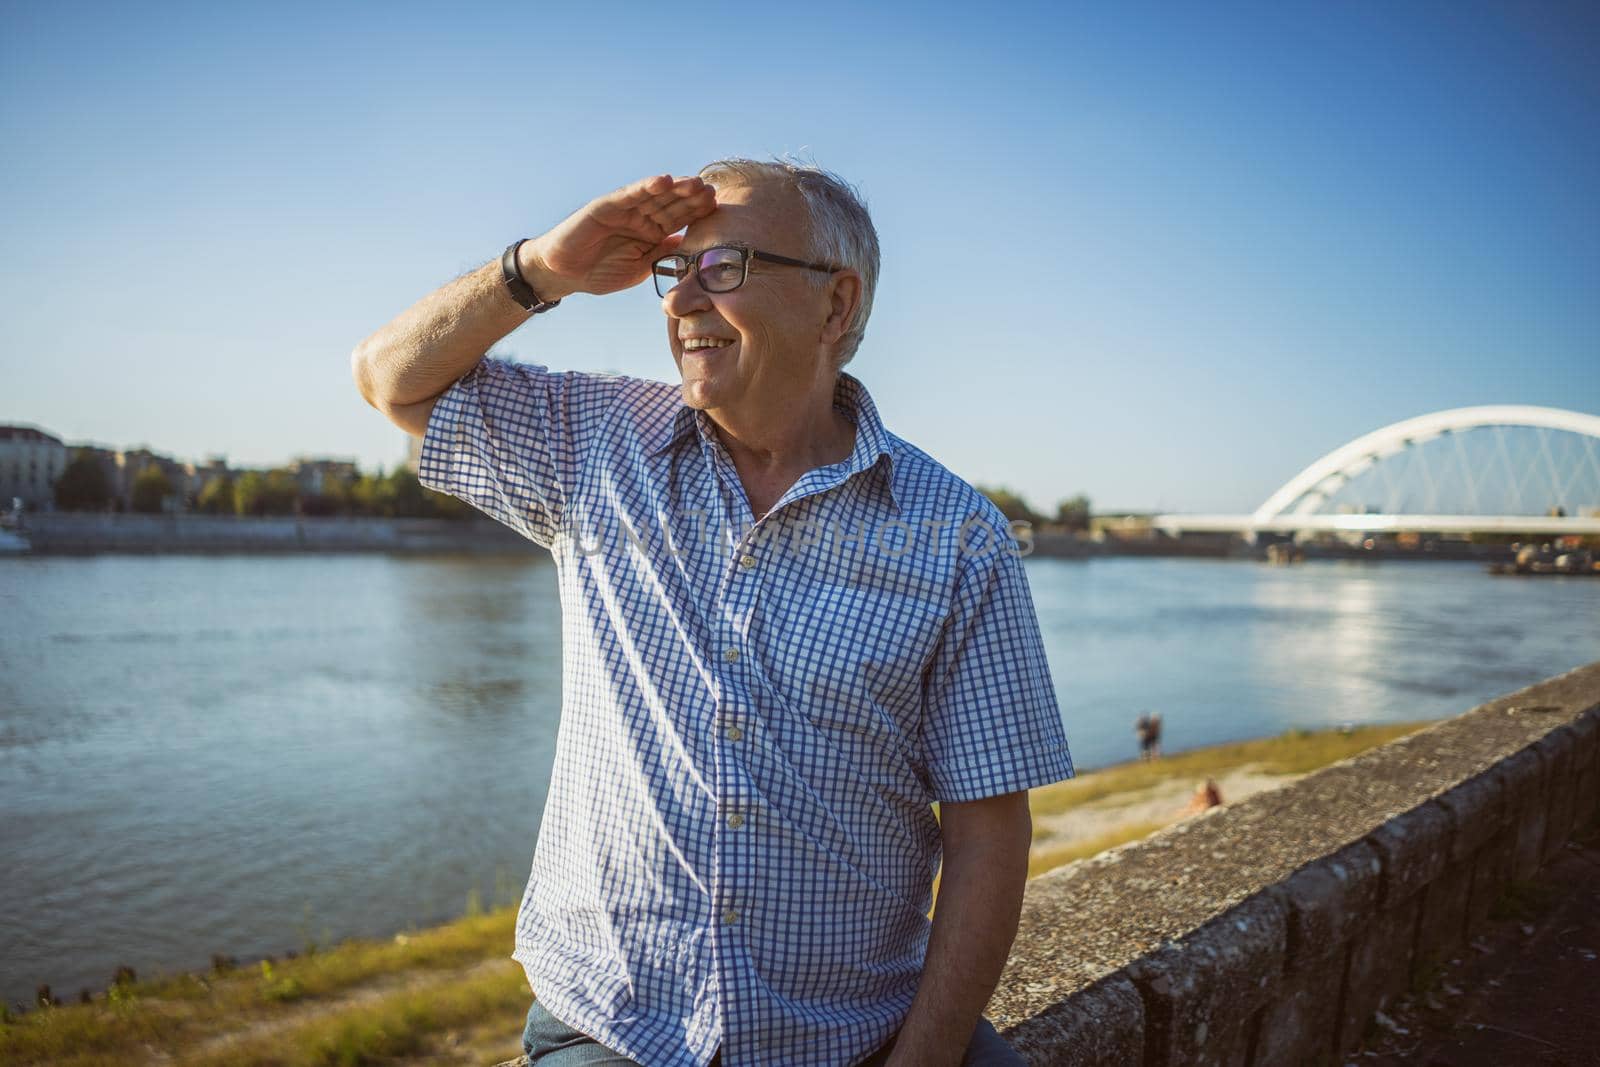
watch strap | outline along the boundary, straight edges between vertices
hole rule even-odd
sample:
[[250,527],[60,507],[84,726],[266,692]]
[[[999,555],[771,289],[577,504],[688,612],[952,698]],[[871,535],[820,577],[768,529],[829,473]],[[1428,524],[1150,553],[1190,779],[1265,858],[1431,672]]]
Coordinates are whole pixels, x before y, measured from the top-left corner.
[[559,305],[561,299],[546,301],[539,297],[523,276],[517,258],[517,251],[527,238],[516,241],[506,248],[501,261],[503,279],[509,293],[519,305],[535,314],[547,311]]

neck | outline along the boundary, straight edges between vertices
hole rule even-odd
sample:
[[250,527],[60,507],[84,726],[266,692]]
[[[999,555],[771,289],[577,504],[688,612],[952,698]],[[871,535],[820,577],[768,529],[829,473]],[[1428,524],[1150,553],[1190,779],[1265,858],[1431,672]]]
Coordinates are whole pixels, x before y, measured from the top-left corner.
[[765,398],[759,403],[706,409],[724,446],[740,470],[801,472],[847,459],[853,447],[855,430],[848,418],[832,407],[837,372],[823,374],[805,394]]

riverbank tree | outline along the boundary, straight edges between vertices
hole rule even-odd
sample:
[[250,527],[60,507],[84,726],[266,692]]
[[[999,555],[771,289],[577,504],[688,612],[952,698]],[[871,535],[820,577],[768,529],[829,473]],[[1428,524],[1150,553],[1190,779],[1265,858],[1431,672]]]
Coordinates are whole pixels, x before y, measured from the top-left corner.
[[111,484],[101,464],[90,452],[79,449],[56,482],[53,491],[56,509],[67,511],[91,511],[102,512],[112,509],[114,496]]
[[234,478],[225,473],[213,477],[204,485],[197,497],[196,509],[203,514],[220,514],[229,515],[237,513],[237,507]]
[[249,516],[292,515],[297,512],[298,488],[293,472],[281,468],[267,471],[247,471],[242,474],[235,486],[236,514]]
[[471,518],[482,514],[467,503],[447,494],[441,494],[422,486],[414,473],[405,467],[397,467],[386,475],[381,469],[375,474],[364,474],[349,484],[345,497],[347,512],[354,515],[409,518]]
[[162,513],[165,499],[175,493],[175,489],[164,471],[159,466],[152,464],[145,467],[135,478],[131,492],[131,510],[136,513],[147,514],[157,514]]
[[1024,521],[1035,527],[1040,526],[1046,521],[1046,517],[1032,508],[1021,495],[1005,487],[990,487],[979,485],[977,487],[1002,513],[1007,519],[1013,522]]

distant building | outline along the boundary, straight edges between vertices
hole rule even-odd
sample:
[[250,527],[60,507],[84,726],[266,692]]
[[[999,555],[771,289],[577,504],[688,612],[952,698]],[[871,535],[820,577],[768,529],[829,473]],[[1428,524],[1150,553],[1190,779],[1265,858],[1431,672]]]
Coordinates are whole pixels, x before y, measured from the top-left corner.
[[60,439],[31,426],[0,425],[0,510],[10,510],[15,499],[20,499],[26,511],[55,511],[54,486],[70,461],[69,450]]
[[355,461],[346,460],[302,458],[294,460],[289,467],[295,474],[297,487],[302,494],[323,494],[326,486],[332,484],[347,486],[358,480],[359,471]]
[[[184,462],[143,447],[126,450],[108,449],[89,444],[71,445],[33,426],[0,425],[0,511],[10,511],[14,497],[21,500],[25,511],[56,511],[55,485],[72,461],[84,454],[100,465],[111,495],[110,510],[131,511],[134,484],[144,471],[154,466],[162,471],[173,489],[161,502],[164,514],[193,510],[204,487],[218,477],[236,478],[247,472],[230,468],[224,455],[211,455],[202,463]],[[301,495],[324,494],[332,484],[347,487],[359,479],[359,468],[354,460],[306,457],[295,459],[289,466]]]
[[115,453],[119,469],[118,478],[114,481],[115,491],[123,510],[131,510],[133,485],[146,468],[157,467],[164,473],[173,491],[162,499],[162,513],[175,513],[187,510],[189,502],[198,491],[192,473],[193,465],[180,462],[168,456],[158,454],[144,448]]
[[218,455],[207,458],[204,464],[187,463],[183,465],[196,493],[215,478],[222,477],[232,477],[234,473],[229,468],[225,456]]
[[1158,533],[1153,526],[1153,516],[1148,513],[1093,515],[1090,520],[1090,537],[1096,541],[1153,541]]

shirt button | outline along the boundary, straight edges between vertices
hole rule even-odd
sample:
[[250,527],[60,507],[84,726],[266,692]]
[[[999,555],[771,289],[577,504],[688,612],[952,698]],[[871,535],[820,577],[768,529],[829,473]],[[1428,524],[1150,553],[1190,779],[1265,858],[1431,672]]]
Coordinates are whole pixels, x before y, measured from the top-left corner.
[[739,917],[738,911],[732,908],[728,908],[723,912],[722,919],[725,924],[732,924],[738,921]]
[[734,812],[727,817],[727,826],[734,828],[738,828],[744,824],[744,817],[742,813]]
[[739,726],[735,725],[729,725],[725,732],[725,736],[732,741],[737,741],[742,740],[743,732]]
[[740,653],[737,648],[732,647],[725,649],[724,658],[729,663],[735,662],[740,658]]
[[754,556],[746,554],[738,561],[741,567],[747,570],[756,567],[757,561]]

